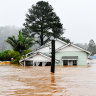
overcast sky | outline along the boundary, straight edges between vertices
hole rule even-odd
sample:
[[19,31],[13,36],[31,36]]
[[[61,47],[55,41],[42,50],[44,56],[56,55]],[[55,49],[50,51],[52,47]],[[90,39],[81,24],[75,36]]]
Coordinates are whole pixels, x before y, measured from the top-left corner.
[[[88,43],[90,39],[93,39],[96,43],[96,0],[45,0],[43,1],[48,1],[52,6],[57,15],[60,17],[61,21],[62,24],[63,22],[63,26],[66,30],[64,36],[70,39],[72,42],[77,43]],[[23,24],[25,19],[25,14],[28,13],[28,9],[30,8],[32,4],[36,4],[35,3],[40,0],[0,0],[0,26],[10,26],[14,25],[20,27],[22,27]]]

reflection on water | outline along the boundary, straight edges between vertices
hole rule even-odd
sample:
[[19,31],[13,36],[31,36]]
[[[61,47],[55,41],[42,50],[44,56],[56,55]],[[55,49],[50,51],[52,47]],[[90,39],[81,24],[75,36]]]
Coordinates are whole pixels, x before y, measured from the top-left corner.
[[27,67],[19,66],[5,65],[7,66],[0,65],[0,96],[96,96],[96,66],[94,63],[92,66],[86,67],[65,67],[57,66],[56,69],[56,73],[50,73],[50,67],[31,67],[33,66]]

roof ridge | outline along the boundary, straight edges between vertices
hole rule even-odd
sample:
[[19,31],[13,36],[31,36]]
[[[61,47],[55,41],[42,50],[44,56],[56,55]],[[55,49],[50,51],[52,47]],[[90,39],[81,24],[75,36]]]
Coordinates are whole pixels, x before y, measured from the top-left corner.
[[92,54],[90,52],[83,48],[79,47],[79,46],[72,43],[68,43],[67,45],[64,45],[58,48],[56,51],[60,51],[59,50],[68,46],[71,45],[77,48],[86,52],[87,53]]
[[[26,56],[31,54],[37,51],[42,48],[49,46],[50,46],[50,44],[51,40],[49,41],[43,45],[41,46],[40,46],[29,53],[26,54]],[[56,37],[55,42],[56,40],[61,42],[65,44],[66,46],[67,44],[67,43],[57,38]]]

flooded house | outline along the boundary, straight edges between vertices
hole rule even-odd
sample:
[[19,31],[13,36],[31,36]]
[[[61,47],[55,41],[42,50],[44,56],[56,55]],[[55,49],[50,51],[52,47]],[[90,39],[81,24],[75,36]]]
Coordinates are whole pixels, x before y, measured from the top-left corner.
[[[83,65],[87,65],[88,56],[90,55],[90,52],[82,48],[81,48],[74,44],[70,43],[68,44],[61,40],[57,39],[55,41],[55,58],[56,56],[55,61],[55,65],[69,66],[69,65],[73,66],[76,65],[74,66]],[[49,41],[49,42],[42,46],[27,54],[26,53],[26,58],[25,58],[21,60],[20,61],[21,64],[23,62],[24,65],[28,65],[39,66],[50,66],[51,64],[51,41]]]

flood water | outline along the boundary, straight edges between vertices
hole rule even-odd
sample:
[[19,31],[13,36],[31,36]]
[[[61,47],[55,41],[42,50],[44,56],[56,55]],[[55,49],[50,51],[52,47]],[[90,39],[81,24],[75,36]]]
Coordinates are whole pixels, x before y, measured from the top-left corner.
[[50,67],[30,67],[17,66],[9,65],[0,65],[0,96],[96,96],[96,64],[94,64],[88,67],[66,67],[56,66],[56,73],[54,74],[50,73]]

